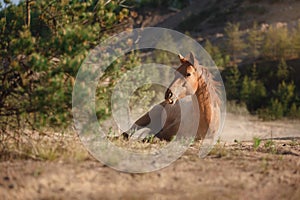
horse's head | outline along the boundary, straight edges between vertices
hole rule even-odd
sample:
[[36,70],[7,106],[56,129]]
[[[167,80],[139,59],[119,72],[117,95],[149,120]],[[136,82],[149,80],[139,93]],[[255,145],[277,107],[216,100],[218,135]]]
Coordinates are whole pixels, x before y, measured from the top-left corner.
[[165,99],[168,103],[173,104],[175,104],[177,100],[181,99],[189,95],[191,95],[195,94],[198,88],[198,73],[197,69],[198,63],[193,54],[191,52],[188,56],[184,57],[180,55],[179,56],[179,57],[181,64],[178,68],[175,73],[175,77],[173,81],[170,85],[165,94]]

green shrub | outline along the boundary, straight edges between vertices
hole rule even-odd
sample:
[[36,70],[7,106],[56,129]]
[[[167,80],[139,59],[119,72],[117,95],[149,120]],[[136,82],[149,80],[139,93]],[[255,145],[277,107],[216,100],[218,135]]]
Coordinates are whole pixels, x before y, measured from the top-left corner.
[[238,60],[238,59],[242,54],[243,56],[243,50],[245,50],[246,46],[246,45],[243,39],[242,38],[242,33],[240,30],[240,25],[238,22],[237,24],[227,23],[227,24],[224,30],[227,39],[226,42],[227,52],[231,57],[234,64],[237,64]]
[[223,72],[224,77],[225,81],[225,86],[227,98],[230,100],[238,99],[239,97],[239,92],[240,72],[237,65],[233,65],[226,68]]
[[272,118],[273,119],[278,119],[282,117],[283,117],[284,113],[284,109],[282,103],[277,99],[272,99],[271,102],[269,109],[269,114]]
[[242,87],[240,93],[240,100],[246,103],[247,107],[248,107],[249,111],[254,111],[261,107],[263,107],[262,106],[267,94],[266,91],[266,89],[264,85],[261,81],[256,80],[252,80],[247,77],[249,76],[245,76],[242,83]]
[[292,118],[300,118],[300,107],[297,108],[297,106],[295,102],[293,103],[292,104],[292,105],[288,113],[288,116]]
[[267,32],[265,34],[265,38],[263,48],[263,55],[265,59],[269,59],[273,60],[284,59],[291,57],[293,52],[291,51],[293,44],[287,26],[283,26],[278,28],[275,28],[271,26]]
[[[23,11],[25,1],[21,1],[19,6],[12,5],[0,11],[0,61],[1,65],[0,70],[0,85],[1,89],[0,94],[1,98],[0,103],[0,118],[5,116],[12,117],[17,116],[21,124],[26,122],[35,127],[42,126],[46,124],[56,126],[68,126],[71,122],[71,102],[74,79],[79,68],[89,50],[96,46],[99,42],[105,38],[104,30],[110,30],[112,33],[128,16],[128,10],[120,7],[116,1],[112,1],[105,5],[103,1],[88,0],[86,1],[34,1],[34,4],[30,7],[31,17],[29,21],[24,20],[28,10]],[[0,126],[5,126],[5,123],[1,119]]]
[[254,150],[257,150],[261,143],[261,139],[257,137],[254,137],[253,140],[253,146]]

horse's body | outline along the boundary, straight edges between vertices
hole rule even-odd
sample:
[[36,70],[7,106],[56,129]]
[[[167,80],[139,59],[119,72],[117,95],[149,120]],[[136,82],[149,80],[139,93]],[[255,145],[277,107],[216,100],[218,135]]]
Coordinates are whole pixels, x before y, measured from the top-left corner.
[[175,135],[186,136],[194,136],[192,132],[194,131],[195,138],[199,140],[203,140],[208,132],[213,134],[218,131],[220,122],[219,123],[220,111],[220,101],[217,88],[218,84],[214,81],[211,73],[205,68],[199,65],[192,53],[187,58],[179,56],[181,64],[176,71],[175,78],[165,93],[165,101],[155,106],[143,116],[137,120],[130,130],[136,131],[132,136],[142,139],[149,135],[154,135],[160,139],[171,140]]

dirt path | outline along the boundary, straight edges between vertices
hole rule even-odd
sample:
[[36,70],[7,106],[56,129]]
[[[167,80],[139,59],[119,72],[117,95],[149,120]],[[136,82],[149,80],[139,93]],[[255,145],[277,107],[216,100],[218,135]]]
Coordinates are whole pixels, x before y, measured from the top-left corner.
[[78,163],[68,162],[42,162],[27,160],[0,163],[0,199],[124,199],[246,199],[300,199],[300,194],[300,141],[276,141],[276,153],[272,153],[262,145],[255,151],[250,143],[237,144],[228,146],[220,146],[213,151],[211,155],[202,160],[197,157],[197,148],[191,147],[185,155],[165,169],[151,173],[141,174],[132,174],[122,173],[109,168],[92,159],[87,161]]
[[300,138],[300,121],[298,120],[293,121],[289,120],[267,121],[263,121],[254,116],[246,115],[236,115],[229,113],[227,113],[226,119],[223,131],[221,135],[221,140],[228,143],[233,143],[234,140],[241,141],[252,141],[254,137],[263,139],[282,138]]

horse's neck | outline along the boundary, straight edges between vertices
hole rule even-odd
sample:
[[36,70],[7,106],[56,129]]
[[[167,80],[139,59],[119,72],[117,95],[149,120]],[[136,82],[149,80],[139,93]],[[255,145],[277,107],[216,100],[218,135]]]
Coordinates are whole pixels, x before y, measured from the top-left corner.
[[198,90],[196,92],[198,102],[200,113],[202,116],[206,116],[209,117],[211,113],[211,98],[208,86],[206,83],[206,82],[202,77],[199,79],[199,83]]

